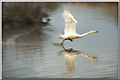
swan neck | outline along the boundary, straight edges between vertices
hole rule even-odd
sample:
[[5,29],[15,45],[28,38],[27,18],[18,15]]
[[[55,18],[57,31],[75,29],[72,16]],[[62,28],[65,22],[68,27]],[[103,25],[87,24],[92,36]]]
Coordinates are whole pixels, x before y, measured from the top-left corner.
[[87,35],[91,33],[91,31],[90,31],[88,32],[87,32],[81,35],[82,37]]

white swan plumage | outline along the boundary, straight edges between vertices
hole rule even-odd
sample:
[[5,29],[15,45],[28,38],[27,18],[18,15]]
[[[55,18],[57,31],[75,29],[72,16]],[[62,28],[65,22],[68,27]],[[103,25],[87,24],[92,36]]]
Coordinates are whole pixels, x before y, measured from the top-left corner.
[[68,9],[64,9],[63,14],[62,14],[65,21],[64,35],[63,33],[63,35],[59,35],[56,37],[63,39],[63,41],[61,43],[62,45],[65,40],[69,40],[72,41],[72,39],[80,38],[87,35],[91,33],[96,33],[97,31],[96,30],[92,30],[88,32],[81,35],[76,32],[76,26],[77,22]]

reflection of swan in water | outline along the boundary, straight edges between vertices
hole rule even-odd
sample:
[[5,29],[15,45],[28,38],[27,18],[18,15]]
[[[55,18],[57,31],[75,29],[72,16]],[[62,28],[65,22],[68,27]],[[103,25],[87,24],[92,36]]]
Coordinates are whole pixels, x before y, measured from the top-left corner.
[[63,17],[64,17],[66,23],[65,24],[64,34],[65,33],[64,35],[59,35],[56,37],[63,39],[63,41],[61,43],[62,45],[65,40],[69,40],[72,41],[72,39],[80,38],[87,35],[91,33],[95,33],[98,31],[93,30],[88,32],[81,35],[76,32],[76,24],[77,22],[69,11],[68,9],[65,9],[63,13]]
[[96,61],[97,57],[90,56],[86,54],[83,52],[76,50],[71,49],[73,48],[69,49],[65,49],[63,45],[62,48],[64,49],[57,54],[61,56],[64,55],[65,62],[66,66],[66,73],[64,74],[68,75],[73,73],[72,72],[76,70],[76,68],[75,59],[77,55],[81,55],[85,57],[85,58],[89,58],[90,59],[94,62]]

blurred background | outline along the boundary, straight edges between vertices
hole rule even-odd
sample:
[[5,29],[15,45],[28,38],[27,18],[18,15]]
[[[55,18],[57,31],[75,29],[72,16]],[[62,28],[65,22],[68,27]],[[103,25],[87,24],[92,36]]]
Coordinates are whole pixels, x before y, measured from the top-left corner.
[[[18,2],[3,2],[2,5],[2,40],[3,46],[2,44],[3,54],[2,52],[3,60],[3,78],[7,77],[28,78],[36,77],[41,78],[117,78],[118,69],[117,64],[118,66],[118,9],[118,3],[100,3],[96,2],[92,3],[71,3],[73,2],[67,3],[48,3],[40,2],[42,3]],[[62,40],[56,37],[56,36],[65,32],[64,31],[65,22],[62,16],[63,11],[66,7],[72,14],[77,21],[77,32],[80,34],[87,32],[91,30],[96,30],[99,32],[95,34],[91,34],[82,38],[73,40],[73,42],[67,41],[65,41],[64,46],[59,46],[54,44]]]

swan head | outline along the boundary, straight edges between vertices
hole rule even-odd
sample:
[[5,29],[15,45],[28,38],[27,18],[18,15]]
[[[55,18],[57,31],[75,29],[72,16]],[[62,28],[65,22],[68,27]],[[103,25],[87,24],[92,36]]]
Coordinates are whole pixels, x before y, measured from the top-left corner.
[[99,31],[93,30],[91,31],[89,32],[91,33],[97,33]]

